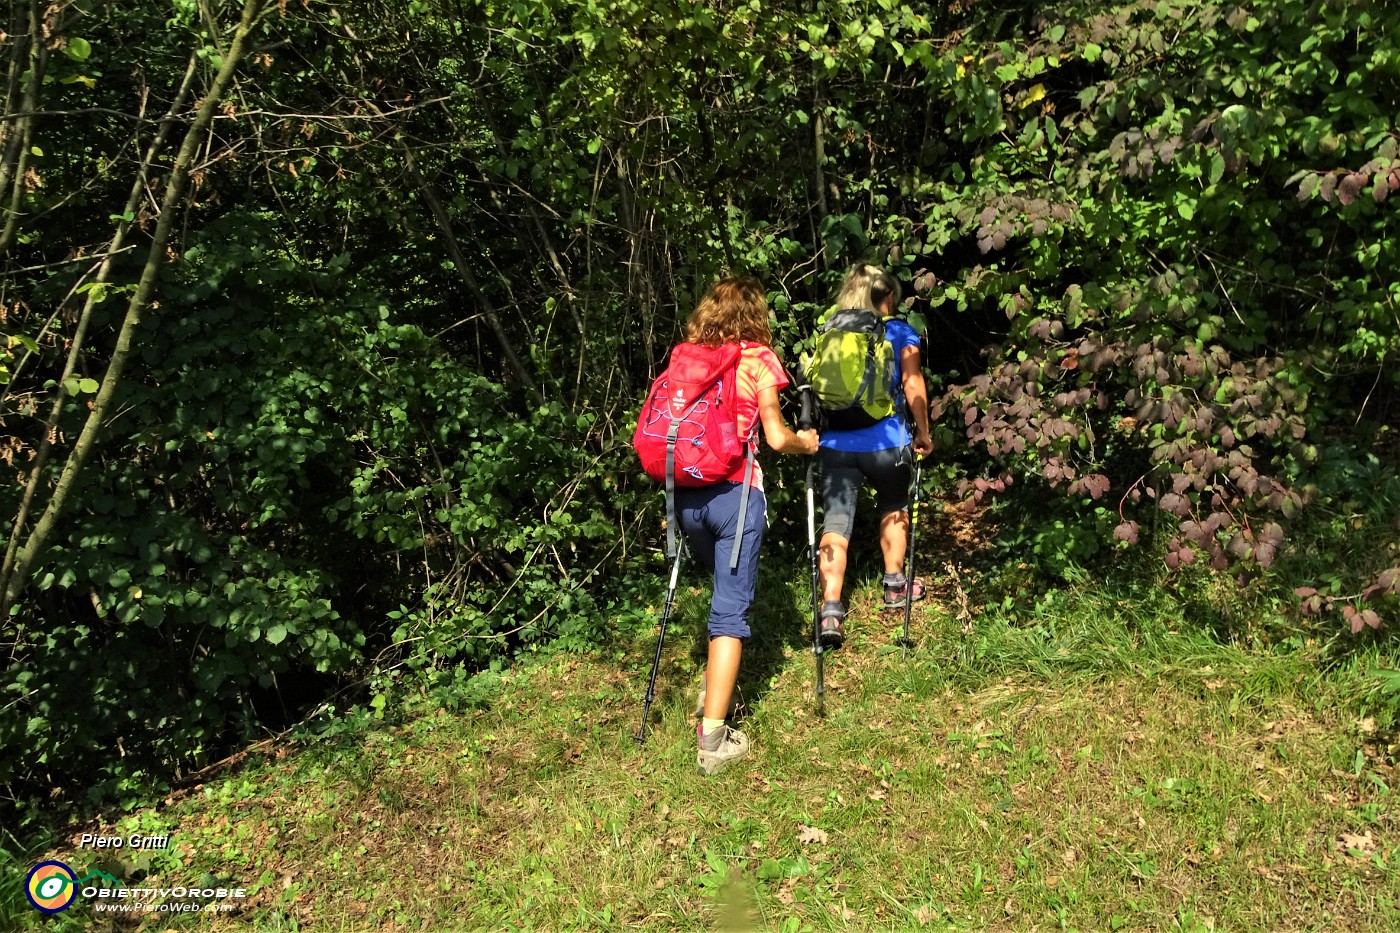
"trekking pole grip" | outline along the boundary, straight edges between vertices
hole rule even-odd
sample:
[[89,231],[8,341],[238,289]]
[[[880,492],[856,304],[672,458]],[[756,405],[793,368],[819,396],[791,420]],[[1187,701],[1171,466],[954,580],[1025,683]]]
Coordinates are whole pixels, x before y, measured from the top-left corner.
[[798,388],[801,406],[798,421],[798,427],[802,430],[815,428],[815,418],[813,392],[810,385],[803,385]]

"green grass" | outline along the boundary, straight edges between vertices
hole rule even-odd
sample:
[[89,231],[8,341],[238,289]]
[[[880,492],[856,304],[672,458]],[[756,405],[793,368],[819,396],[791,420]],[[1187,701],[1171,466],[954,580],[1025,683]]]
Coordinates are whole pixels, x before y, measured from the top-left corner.
[[[205,873],[255,889],[243,911],[226,916],[163,916],[145,929],[273,930],[453,929],[1078,930],[1385,930],[1400,927],[1400,837],[1390,765],[1355,710],[1365,658],[1322,676],[1316,649],[1248,654],[1185,624],[1169,596],[1160,589],[1089,586],[1054,593],[1030,609],[957,616],[958,594],[945,585],[914,612],[919,644],[904,661],[894,643],[901,618],[874,612],[871,589],[856,593],[846,648],[828,656],[826,717],[813,710],[813,660],[806,648],[805,583],[765,577],[755,623],[764,630],[745,658],[743,725],[756,744],[752,758],[708,780],[695,773],[693,711],[705,593],[684,591],[664,659],[650,736],[642,749],[633,740],[653,644],[649,632],[605,655],[557,656],[511,670],[491,707],[462,713],[431,709],[366,733],[344,735],[247,766],[161,808],[120,820],[113,833],[168,828],[176,849],[145,866],[118,864],[125,876],[157,881]],[[65,915],[70,928],[103,929],[80,905]],[[64,928],[21,910],[18,926]],[[52,852],[86,870],[88,854]]]

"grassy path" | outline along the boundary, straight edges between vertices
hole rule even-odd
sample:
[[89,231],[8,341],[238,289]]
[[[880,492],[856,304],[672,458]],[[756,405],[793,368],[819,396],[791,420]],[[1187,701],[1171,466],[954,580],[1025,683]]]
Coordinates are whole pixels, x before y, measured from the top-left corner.
[[[1392,768],[1372,756],[1367,727],[1337,707],[1338,678],[1320,680],[1313,660],[1296,655],[1251,656],[1172,626],[1170,602],[1158,592],[1064,594],[1021,618],[959,622],[932,601],[915,613],[922,644],[904,661],[892,646],[897,614],[877,618],[867,591],[854,604],[848,646],[829,657],[827,717],[812,712],[812,664],[790,586],[778,585],[760,607],[786,634],[757,643],[746,665],[744,725],[756,743],[752,759],[708,780],[694,769],[695,638],[682,633],[667,649],[654,728],[643,750],[632,743],[652,643],[648,632],[614,656],[560,656],[512,671],[488,709],[425,712],[398,727],[345,736],[251,765],[161,809],[126,818],[111,833],[169,831],[171,851],[109,864],[128,878],[147,872],[146,883],[204,874],[254,889],[236,914],[151,917],[123,925],[74,908],[67,919],[89,929],[330,930],[394,929],[1135,930],[1384,930],[1400,928],[1400,845]],[[678,632],[698,631],[704,595],[691,592],[681,606]],[[55,853],[86,869],[92,853]]]

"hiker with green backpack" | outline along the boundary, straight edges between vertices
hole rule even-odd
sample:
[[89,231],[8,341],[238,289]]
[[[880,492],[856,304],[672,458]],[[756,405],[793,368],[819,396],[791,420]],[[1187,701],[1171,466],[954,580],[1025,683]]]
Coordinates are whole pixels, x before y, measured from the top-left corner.
[[842,597],[848,549],[860,489],[866,480],[873,486],[880,518],[880,542],[883,559],[883,607],[902,608],[925,597],[923,581],[906,579],[904,565],[910,530],[910,484],[915,458],[928,455],[933,449],[928,420],[928,399],[920,358],[920,336],[908,323],[896,317],[902,288],[894,276],[876,266],[858,263],[848,272],[831,315],[820,334],[806,374],[825,416],[817,457],[823,502],[823,533],[819,544],[822,597],[816,636],[821,647],[832,650],[844,644],[846,611]]
[[[814,455],[818,448],[817,431],[789,429],[779,408],[779,391],[791,381],[773,350],[765,294],[757,279],[745,276],[721,279],[707,292],[688,321],[685,341],[673,348],[666,370],[655,380],[643,404],[633,442],[646,473],[666,486],[668,551],[674,558],[666,615],[669,611],[684,547],[674,538],[677,526],[713,579],[706,678],[697,731],[697,766],[706,775],[748,755],[748,737],[727,724],[744,641],[750,636],[748,614],[756,592],[759,553],[767,523],[762,471],[756,463],[756,430],[761,424],[767,445],[777,453]],[[665,628],[665,613],[646,700],[649,711]]]

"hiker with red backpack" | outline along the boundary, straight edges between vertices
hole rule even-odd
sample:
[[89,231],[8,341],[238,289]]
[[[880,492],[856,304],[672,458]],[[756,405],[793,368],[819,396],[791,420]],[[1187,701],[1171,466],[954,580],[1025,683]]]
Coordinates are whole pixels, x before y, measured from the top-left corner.
[[[817,431],[789,429],[779,408],[779,391],[791,382],[772,348],[766,299],[759,281],[748,276],[723,278],[705,294],[687,324],[686,341],[674,347],[667,369],[657,378],[643,405],[633,441],[647,473],[667,485],[668,552],[674,555],[668,614],[682,552],[673,535],[678,525],[696,556],[714,576],[708,628],[709,644],[701,722],[697,729],[697,768],[708,775],[749,753],[748,737],[726,724],[745,640],[751,635],[747,617],[756,591],[759,553],[766,528],[766,503],[754,436],[760,423],[769,448],[781,454],[811,455],[818,452]],[[649,709],[657,670],[654,663],[646,700]]]
[[927,389],[922,375],[919,333],[896,316],[902,292],[897,278],[878,267],[858,262],[848,273],[836,301],[836,309],[819,335],[807,376],[826,416],[817,456],[824,509],[819,565],[823,597],[819,612],[817,638],[819,646],[832,650],[844,644],[846,609],[842,596],[849,541],[861,486],[867,480],[874,487],[880,523],[885,608],[903,608],[925,597],[923,582],[905,577],[904,562],[912,528],[909,511],[914,458],[928,455],[934,449],[929,431]]

